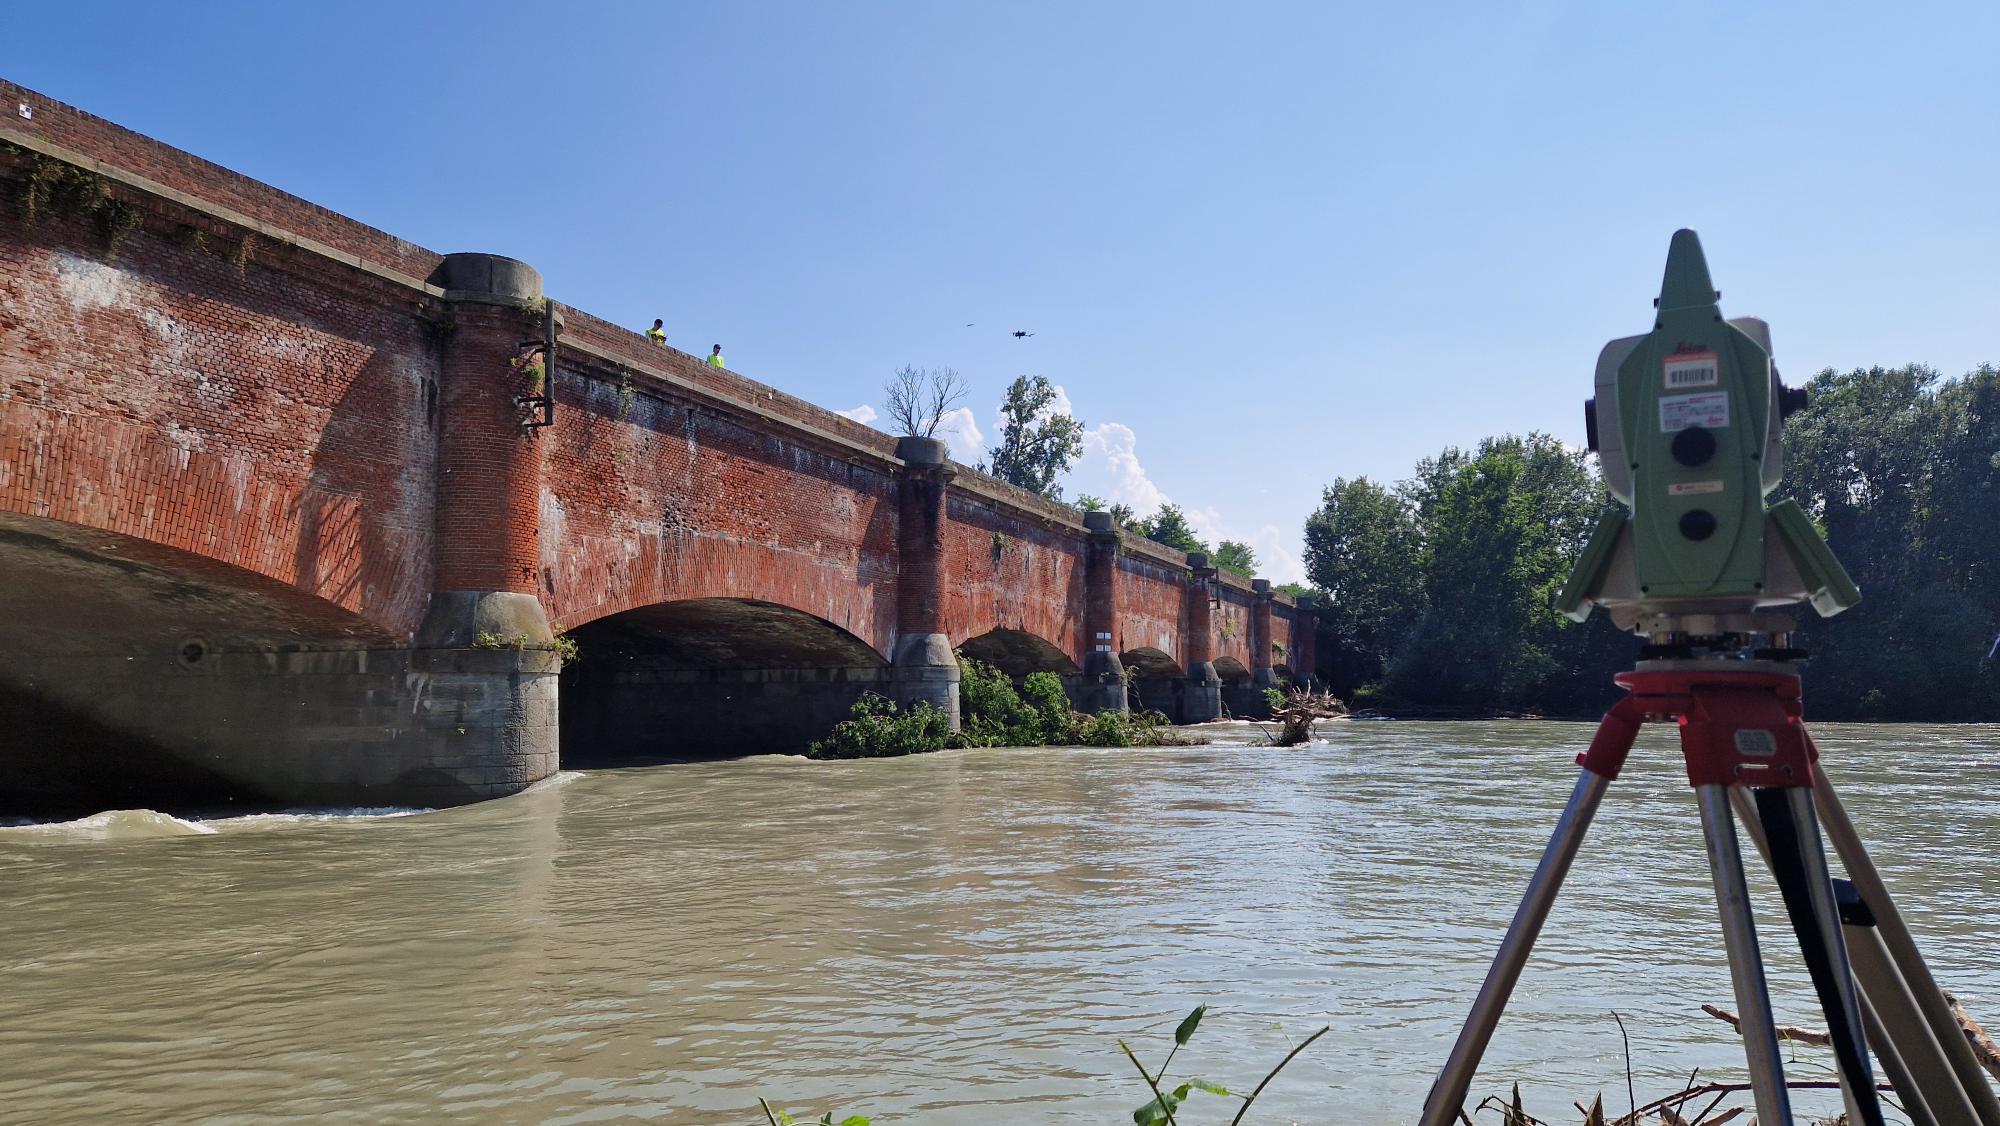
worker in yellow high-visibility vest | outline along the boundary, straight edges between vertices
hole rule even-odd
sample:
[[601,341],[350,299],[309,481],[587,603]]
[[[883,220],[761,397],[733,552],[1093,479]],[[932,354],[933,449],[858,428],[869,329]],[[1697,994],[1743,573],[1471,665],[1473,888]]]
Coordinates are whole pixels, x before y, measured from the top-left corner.
[[707,358],[707,363],[711,366],[719,369],[726,367],[725,362],[721,352],[721,346],[717,344],[713,346],[711,354]]
[[650,341],[661,346],[666,343],[666,335],[663,325],[663,319],[656,318],[651,328],[647,330],[646,335]]

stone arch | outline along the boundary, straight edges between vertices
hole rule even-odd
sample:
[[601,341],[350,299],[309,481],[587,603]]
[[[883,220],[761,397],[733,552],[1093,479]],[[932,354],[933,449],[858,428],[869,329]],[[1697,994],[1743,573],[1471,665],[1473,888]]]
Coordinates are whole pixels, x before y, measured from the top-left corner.
[[895,585],[878,581],[881,568],[869,560],[841,560],[829,553],[790,551],[771,544],[725,536],[583,535],[576,529],[558,527],[544,537],[542,592],[554,628],[574,631],[592,623],[665,605],[707,600],[739,601],[783,607],[822,621],[869,646],[886,660],[896,637]]
[[1250,681],[1252,677],[1250,670],[1236,657],[1227,655],[1217,656],[1213,663],[1219,676],[1225,684]]
[[1185,710],[1184,697],[1188,687],[1184,670],[1174,658],[1159,648],[1139,646],[1120,653],[1120,663],[1126,669],[1128,705],[1137,710],[1160,712],[1171,720],[1180,720]]
[[[126,805],[162,807],[295,797],[285,771],[307,748],[286,746],[291,720],[329,725],[313,692],[339,674],[352,683],[370,674],[368,655],[400,644],[390,629],[342,605],[270,575],[146,539],[36,516],[0,512],[0,619],[8,622],[8,658],[0,664],[0,728],[21,752],[10,757],[0,814],[86,812]],[[403,679],[384,670],[385,685]]]
[[1149,679],[1177,679],[1185,676],[1185,672],[1174,658],[1160,649],[1151,647],[1138,647],[1124,652],[1120,655],[1121,664],[1128,669],[1137,669],[1140,676]]
[[855,701],[866,692],[890,693],[888,664],[873,645],[838,625],[808,611],[761,599],[704,597],[645,605],[591,620],[569,631],[580,657],[564,670],[561,718],[564,760],[576,765],[636,759],[724,758],[757,753],[798,753],[848,715]]
[[957,648],[966,656],[994,666],[1017,680],[1033,672],[1047,671],[1070,678],[1081,672],[1072,658],[1052,642],[1035,634],[1023,630],[996,628],[974,637],[966,638]]

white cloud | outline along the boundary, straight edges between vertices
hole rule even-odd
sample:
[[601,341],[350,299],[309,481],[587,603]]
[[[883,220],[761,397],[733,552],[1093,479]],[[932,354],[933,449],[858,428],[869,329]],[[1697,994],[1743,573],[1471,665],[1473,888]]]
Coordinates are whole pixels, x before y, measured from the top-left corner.
[[871,423],[880,415],[871,405],[863,404],[854,408],[834,411],[833,413],[863,424]]
[[[1084,433],[1084,454],[1077,466],[1069,494],[1095,494],[1110,503],[1129,504],[1140,517],[1151,515],[1171,499],[1152,481],[1138,455],[1136,433],[1123,423],[1109,422],[1091,428]],[[1306,574],[1301,560],[1288,545],[1288,535],[1276,524],[1266,524],[1248,533],[1239,529],[1217,508],[1182,506],[1194,534],[1212,545],[1226,539],[1247,543],[1259,558],[1258,576],[1278,582],[1303,582]]]
[[1078,475],[1084,479],[1076,491],[1099,495],[1109,503],[1127,504],[1139,515],[1146,516],[1156,511],[1168,498],[1149,478],[1136,453],[1137,434],[1125,424],[1110,422],[1091,428],[1084,433],[1084,453],[1077,469]]
[[986,460],[985,439],[970,408],[959,407],[942,415],[936,435],[948,442],[952,458],[963,464],[976,465]]

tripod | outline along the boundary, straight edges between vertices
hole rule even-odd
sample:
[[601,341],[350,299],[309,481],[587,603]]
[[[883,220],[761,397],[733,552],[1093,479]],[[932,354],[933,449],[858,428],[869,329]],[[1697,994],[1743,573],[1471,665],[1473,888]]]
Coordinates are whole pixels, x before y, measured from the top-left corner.
[[[1421,1126],[1446,1126],[1459,1116],[1478,1065],[1605,791],[1622,768],[1642,723],[1676,719],[1689,781],[1694,788],[1743,1037],[1758,1124],[1775,1126],[1793,1121],[1732,811],[1772,870],[1826,1019],[1850,1124],[1876,1126],[1884,1121],[1869,1060],[1872,1049],[1916,1126],[2000,1126],[2000,1105],[1830,783],[1818,768],[1818,750],[1801,724],[1800,679],[1784,661],[1691,659],[1645,661],[1615,679],[1629,694],[1607,713],[1579,762],[1581,773],[1420,1119]],[[1821,816],[1850,880],[1831,880],[1820,838]]]

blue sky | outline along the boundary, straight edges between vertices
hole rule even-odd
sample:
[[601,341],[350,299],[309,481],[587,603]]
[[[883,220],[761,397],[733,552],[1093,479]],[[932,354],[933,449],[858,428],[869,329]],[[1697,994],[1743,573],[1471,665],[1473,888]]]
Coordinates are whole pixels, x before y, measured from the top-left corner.
[[1670,232],[1685,224],[1701,231],[1727,312],[1770,319],[1780,365],[1794,382],[1822,367],[1929,362],[1951,375],[1999,356],[2000,85],[1991,76],[2000,5],[1726,4],[1139,4],[15,5],[0,28],[0,74],[432,248],[507,253],[539,266],[555,298],[640,328],[663,315],[674,343],[697,352],[721,342],[733,368],[833,408],[880,407],[882,381],[899,365],[952,366],[973,381],[972,421],[990,444],[1000,391],[1015,374],[1044,374],[1061,386],[1092,439],[1067,491],[1184,505],[1208,534],[1251,540],[1275,579],[1297,578],[1301,522],[1336,476],[1400,477],[1421,457],[1498,432],[1544,429],[1577,444],[1594,355],[1605,339],[1644,330]]

